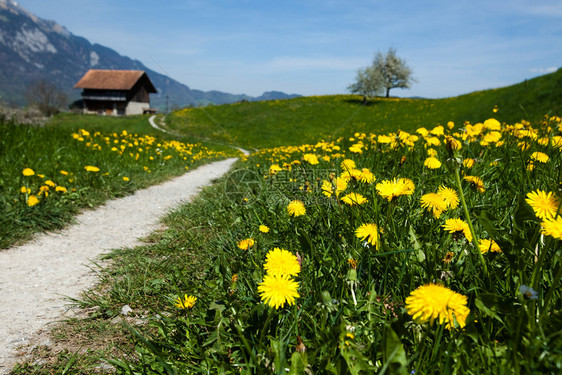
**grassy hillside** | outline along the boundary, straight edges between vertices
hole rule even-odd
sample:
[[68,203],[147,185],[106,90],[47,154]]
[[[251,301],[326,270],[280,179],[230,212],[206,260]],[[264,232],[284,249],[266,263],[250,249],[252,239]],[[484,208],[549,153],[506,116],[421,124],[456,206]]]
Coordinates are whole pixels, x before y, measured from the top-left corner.
[[[199,138],[207,138],[248,148],[256,148],[284,145],[293,145],[336,137],[359,131],[383,133],[400,129],[411,131],[421,126],[430,127],[452,121],[460,125],[465,121],[480,122],[492,116],[503,122],[513,123],[522,119],[535,120],[547,114],[560,114],[562,110],[562,70],[504,88],[480,91],[452,98],[440,99],[415,99],[379,98],[371,100],[367,105],[361,105],[361,97],[348,95],[309,97],[304,97],[281,101],[249,102],[210,107],[185,109],[170,114],[166,121],[172,129]],[[491,110],[496,106],[500,109],[496,114]]]

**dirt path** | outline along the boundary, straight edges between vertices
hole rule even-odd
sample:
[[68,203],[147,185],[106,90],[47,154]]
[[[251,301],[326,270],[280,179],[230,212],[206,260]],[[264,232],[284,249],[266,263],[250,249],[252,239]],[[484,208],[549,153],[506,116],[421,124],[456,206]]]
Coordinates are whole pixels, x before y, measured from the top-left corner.
[[59,233],[40,235],[27,244],[0,252],[0,374],[6,374],[11,370],[17,359],[15,350],[18,346],[28,344],[33,335],[48,324],[64,318],[68,306],[65,297],[79,297],[81,292],[94,285],[97,276],[88,266],[103,253],[111,249],[136,246],[139,238],[147,235],[158,227],[159,219],[172,208],[194,196],[200,188],[228,171],[236,159],[228,159],[203,166],[165,183],[136,192],[134,195],[110,201],[105,205],[95,210],[82,213],[77,218],[78,223]]

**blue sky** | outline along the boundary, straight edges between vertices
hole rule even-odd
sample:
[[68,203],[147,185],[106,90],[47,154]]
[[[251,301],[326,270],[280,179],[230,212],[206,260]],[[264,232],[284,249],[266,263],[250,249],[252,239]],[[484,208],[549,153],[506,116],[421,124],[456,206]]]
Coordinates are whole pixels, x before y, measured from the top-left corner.
[[168,75],[194,89],[220,91],[257,96],[266,91],[275,90],[306,95],[345,94],[347,86],[353,82],[357,69],[369,65],[377,51],[385,52],[392,46],[412,69],[417,82],[408,90],[392,89],[390,95],[440,98],[509,85],[562,68],[562,0],[419,0],[291,1],[218,0],[212,1],[186,0],[118,0],[20,0],[19,4],[39,17],[54,20],[76,35],[111,48],[122,54],[141,61],[151,69]]

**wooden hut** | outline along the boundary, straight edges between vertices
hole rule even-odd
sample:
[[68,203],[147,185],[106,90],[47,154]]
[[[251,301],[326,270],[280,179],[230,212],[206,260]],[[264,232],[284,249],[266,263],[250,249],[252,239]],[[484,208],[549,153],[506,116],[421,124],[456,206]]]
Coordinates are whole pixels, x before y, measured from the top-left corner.
[[83,89],[82,93],[83,109],[84,113],[94,113],[112,115],[127,115],[140,114],[155,111],[150,106],[150,93],[156,93],[157,91],[145,72],[138,70],[109,70],[91,69],[76,83],[74,87]]

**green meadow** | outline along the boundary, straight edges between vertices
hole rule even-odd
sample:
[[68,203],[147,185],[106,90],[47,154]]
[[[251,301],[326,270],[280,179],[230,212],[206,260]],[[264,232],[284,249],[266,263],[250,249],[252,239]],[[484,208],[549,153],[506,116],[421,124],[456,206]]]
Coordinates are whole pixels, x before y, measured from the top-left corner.
[[[561,71],[506,88],[484,91],[447,99],[373,99],[365,106],[354,96],[313,97],[260,103],[246,103],[181,110],[166,116],[166,127],[189,138],[169,153],[155,151],[176,140],[141,133],[145,117],[121,120],[71,115],[58,116],[46,129],[3,126],[2,153],[2,205],[19,214],[17,223],[31,221],[52,205],[60,210],[70,188],[114,196],[128,193],[123,176],[132,181],[161,173],[160,180],[212,159],[240,154],[228,145],[254,150],[250,157],[240,157],[236,169],[164,219],[167,228],[148,237],[144,246],[116,250],[106,256],[110,266],[100,270],[100,284],[75,303],[85,314],[53,329],[53,339],[66,348],[39,347],[31,360],[15,367],[14,374],[86,373],[157,374],[204,373],[345,374],[396,373],[401,374],[560,373],[562,369],[562,259],[561,174],[562,168]],[[29,195],[37,195],[47,178],[53,180],[55,191],[29,206]],[[59,175],[62,168],[74,177],[73,185]],[[133,308],[129,317],[119,315],[124,304]],[[63,184],[68,191],[49,200]],[[97,173],[84,170],[87,164],[101,168]],[[131,134],[123,121],[130,121],[136,133]],[[33,168],[33,176],[23,176],[25,168]],[[50,135],[52,146],[40,145]],[[146,179],[142,186],[159,181]]]
[[362,97],[345,95],[295,98],[290,100],[259,102],[245,102],[227,105],[183,109],[172,113],[165,120],[170,129],[202,139],[210,139],[251,149],[287,145],[296,145],[332,139],[358,132],[375,132],[381,134],[399,130],[412,131],[419,127],[431,127],[451,121],[460,126],[466,121],[476,123],[495,115],[491,111],[495,107],[499,108],[498,116],[508,124],[523,120],[538,121],[545,115],[556,114],[561,112],[560,97],[562,93],[562,70],[552,74],[536,78],[510,87],[481,91],[447,99],[392,99],[378,98],[370,99],[366,105],[362,105]]

